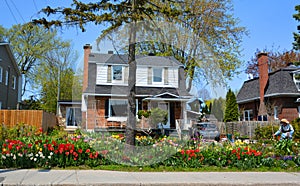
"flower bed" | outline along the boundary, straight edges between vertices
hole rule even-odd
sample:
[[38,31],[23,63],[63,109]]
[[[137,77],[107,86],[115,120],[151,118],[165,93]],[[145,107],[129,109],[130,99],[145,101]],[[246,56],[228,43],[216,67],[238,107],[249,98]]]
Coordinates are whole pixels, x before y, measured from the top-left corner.
[[14,139],[6,139],[1,141],[0,168],[44,168],[82,166],[93,167],[100,167],[103,165],[113,165],[148,166],[155,167],[159,166],[185,168],[198,168],[212,166],[224,168],[237,168],[241,170],[247,170],[262,167],[276,167],[286,169],[290,168],[298,170],[300,165],[299,144],[292,141],[273,141],[267,144],[261,143],[249,144],[239,141],[233,143],[225,142],[221,143],[211,142],[207,142],[195,139],[184,139],[180,140],[175,138],[163,137],[156,139],[145,136],[136,136],[136,147],[128,147],[124,141],[124,134],[112,134],[100,135],[96,133],[70,136],[60,134],[55,130],[54,135],[38,133],[34,135],[17,137]]

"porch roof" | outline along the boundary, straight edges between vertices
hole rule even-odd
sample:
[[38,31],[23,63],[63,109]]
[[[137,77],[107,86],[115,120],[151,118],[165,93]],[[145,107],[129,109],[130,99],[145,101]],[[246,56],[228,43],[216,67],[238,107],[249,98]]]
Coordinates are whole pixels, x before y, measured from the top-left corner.
[[[164,87],[153,87],[137,86],[136,89],[136,97],[152,97],[161,95],[165,95],[167,94],[179,97],[186,97],[191,98],[191,96],[186,90],[182,90],[178,88]],[[122,97],[123,96],[127,96],[128,92],[128,87],[126,86],[122,86],[102,85],[97,85],[93,88],[89,87],[85,92],[84,94],[88,95],[103,96],[118,96]]]

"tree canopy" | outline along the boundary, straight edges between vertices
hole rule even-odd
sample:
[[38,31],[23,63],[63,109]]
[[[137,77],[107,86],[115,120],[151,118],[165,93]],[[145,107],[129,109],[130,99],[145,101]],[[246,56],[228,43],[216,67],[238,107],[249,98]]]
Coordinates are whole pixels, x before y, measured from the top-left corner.
[[[297,26],[298,33],[293,33],[294,36],[294,40],[293,45],[295,50],[300,50],[300,25]],[[296,9],[297,13],[293,15],[293,19],[294,17],[299,23],[300,21],[300,5],[296,5],[298,6],[295,6],[295,11]]]
[[0,28],[0,34],[2,37],[1,39],[7,42],[9,42],[17,62],[24,79],[23,80],[22,97],[28,90],[32,90],[28,85],[29,83],[33,83],[36,74],[35,72],[36,68],[41,61],[43,61],[44,57],[47,52],[55,49],[64,47],[66,44],[65,42],[61,42],[60,38],[56,37],[57,33],[53,31],[46,29],[41,26],[36,26],[32,24],[28,23],[23,25],[17,24],[19,25],[13,25],[10,29]]
[[[300,59],[300,53],[296,52],[293,50],[288,51],[280,52],[275,51],[274,49],[270,50],[265,49],[264,52],[267,52],[269,61],[269,68],[271,72],[278,70],[281,68],[284,68],[291,64],[298,65],[299,65]],[[254,55],[254,57],[252,57],[250,61],[248,61],[246,70],[244,71],[248,74],[252,74],[254,77],[258,77],[259,73],[258,68],[258,60],[257,56],[260,52],[260,50],[258,48]]]
[[58,112],[57,111],[57,100],[80,100],[82,92],[82,74],[75,74],[73,67],[77,58],[77,54],[73,52],[71,45],[69,44],[63,48],[50,51],[45,54],[45,60],[41,62],[37,68],[36,72],[37,74],[34,80],[37,87],[35,88],[40,88],[40,100],[42,104],[41,106],[43,110],[54,113]]

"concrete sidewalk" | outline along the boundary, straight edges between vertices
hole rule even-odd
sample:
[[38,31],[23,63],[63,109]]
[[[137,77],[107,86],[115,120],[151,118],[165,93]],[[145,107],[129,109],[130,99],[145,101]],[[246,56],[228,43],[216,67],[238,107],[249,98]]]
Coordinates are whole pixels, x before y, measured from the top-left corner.
[[280,186],[284,185],[289,186],[300,185],[300,172],[287,173],[283,172],[124,172],[116,171],[94,170],[54,170],[18,169],[14,170],[0,169],[0,186],[13,185],[31,186],[33,185],[62,186],[85,185],[97,186],[100,185],[126,185],[131,186],[136,185],[140,186],[155,185],[163,185],[182,186],[186,185],[191,186],[195,185],[204,186],[216,186],[243,185]]

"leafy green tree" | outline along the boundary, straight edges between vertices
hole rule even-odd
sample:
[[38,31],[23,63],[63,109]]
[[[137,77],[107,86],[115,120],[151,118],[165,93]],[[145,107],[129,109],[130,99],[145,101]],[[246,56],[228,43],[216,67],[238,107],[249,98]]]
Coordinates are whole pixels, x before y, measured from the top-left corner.
[[52,113],[56,113],[58,99],[63,100],[81,100],[82,81],[80,77],[76,75],[72,67],[75,62],[77,58],[77,54],[73,52],[72,48],[69,42],[66,42],[64,48],[58,48],[49,52],[45,55],[45,60],[38,66],[37,71],[37,75],[35,81],[36,88],[40,88],[41,97],[40,99],[42,103],[42,109]]
[[[298,33],[293,33],[294,36],[294,40],[293,45],[295,50],[300,50],[300,25],[297,26]],[[295,11],[296,9],[297,13],[293,15],[293,19],[294,17],[299,23],[300,21],[300,5],[296,5],[298,6],[295,6]]]
[[213,104],[212,102],[211,114],[212,114],[216,117],[218,121],[223,121],[224,116],[225,104],[225,100],[221,97],[217,98],[219,99],[214,99]]
[[236,97],[234,93],[233,93],[230,88],[226,95],[226,102],[224,118],[224,122],[227,122],[238,121],[239,117],[238,105],[236,101]]
[[27,85],[33,82],[36,74],[35,69],[39,62],[43,60],[46,53],[56,48],[61,48],[64,44],[63,42],[60,42],[60,39],[56,37],[56,32],[44,28],[40,26],[36,26],[28,23],[21,25],[20,24],[12,26],[11,28],[7,29],[0,27],[0,34],[2,34],[2,39],[0,36],[0,39],[10,43],[13,52],[19,67],[22,74],[24,74],[23,78],[23,82],[22,97],[29,88]]

